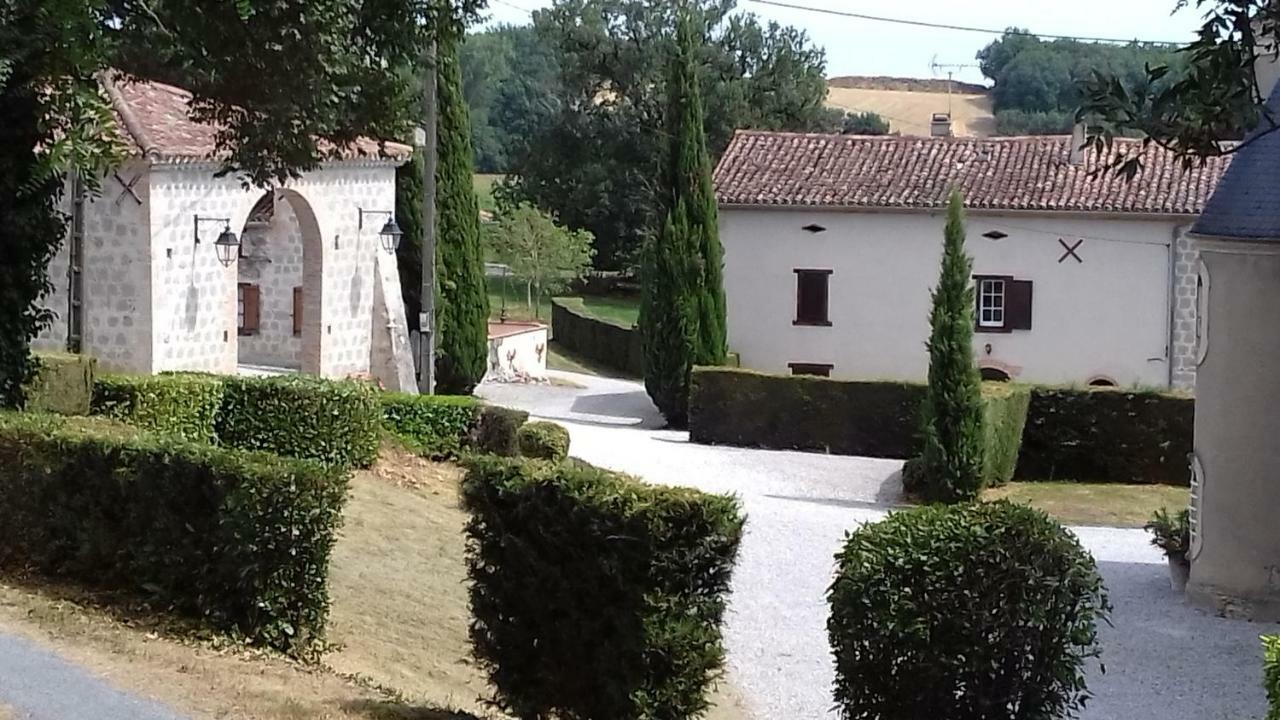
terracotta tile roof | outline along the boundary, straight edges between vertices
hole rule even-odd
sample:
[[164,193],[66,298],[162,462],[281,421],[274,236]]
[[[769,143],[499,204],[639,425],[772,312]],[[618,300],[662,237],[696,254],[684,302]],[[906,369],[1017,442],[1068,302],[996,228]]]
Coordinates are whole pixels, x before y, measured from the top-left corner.
[[[100,79],[125,131],[126,142],[140,154],[161,159],[215,160],[217,127],[192,121],[187,111],[192,94],[183,89],[157,82],[137,81],[102,74]],[[412,154],[412,147],[387,141],[384,153],[380,153],[378,141],[360,137],[352,146],[340,150],[336,157],[345,160],[385,157],[403,159]],[[332,152],[333,145],[322,144],[321,151]]]
[[[1212,158],[1203,166],[1185,170],[1171,153],[1152,147],[1142,172],[1129,183],[1112,173],[1091,173],[1109,158],[1096,159],[1090,151],[1079,166],[1069,163],[1071,137],[943,138],[845,136],[751,131],[738,131],[715,169],[715,181],[719,202],[724,205],[877,208],[932,208],[945,206],[950,186],[958,185],[965,193],[967,207],[996,210],[1073,211],[1187,215],[1201,212],[1230,161],[1226,158]],[[1138,140],[1117,140],[1111,153],[1135,150]]]

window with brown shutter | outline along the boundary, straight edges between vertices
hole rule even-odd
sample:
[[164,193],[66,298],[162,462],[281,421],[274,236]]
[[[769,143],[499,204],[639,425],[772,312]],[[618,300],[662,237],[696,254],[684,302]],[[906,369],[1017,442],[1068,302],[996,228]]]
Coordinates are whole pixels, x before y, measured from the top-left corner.
[[260,326],[260,288],[256,285],[245,283],[239,283],[238,290],[237,327],[238,335],[249,336],[258,334]]
[[292,301],[292,328],[293,336],[298,337],[302,335],[303,309],[303,289],[300,285],[293,288]]
[[817,363],[804,363],[796,362],[787,364],[793,375],[804,375],[824,377],[829,377],[833,368],[833,364]]
[[980,275],[974,276],[976,301],[975,316],[975,329],[979,332],[1010,332],[1014,330],[1030,330],[1032,321],[1032,291],[1033,285],[1032,281],[1017,280],[1009,276]]
[[832,271],[828,269],[795,269],[796,281],[796,308],[794,325],[830,326],[829,313],[829,282]]

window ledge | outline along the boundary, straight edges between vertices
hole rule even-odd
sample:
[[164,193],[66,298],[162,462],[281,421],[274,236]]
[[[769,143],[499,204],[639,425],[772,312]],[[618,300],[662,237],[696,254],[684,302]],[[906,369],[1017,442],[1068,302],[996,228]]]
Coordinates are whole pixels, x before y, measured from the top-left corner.
[[974,330],[976,333],[999,334],[1009,334],[1013,332],[1013,328],[985,326],[976,326]]
[[803,326],[826,327],[832,326],[831,321],[817,321],[793,320],[793,326]]

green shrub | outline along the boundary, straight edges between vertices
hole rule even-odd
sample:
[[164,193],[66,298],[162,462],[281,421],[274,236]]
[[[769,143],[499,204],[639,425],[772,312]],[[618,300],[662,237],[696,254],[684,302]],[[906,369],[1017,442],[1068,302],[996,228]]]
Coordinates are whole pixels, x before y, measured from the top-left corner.
[[1066,529],[1034,509],[1003,502],[927,507],[900,513],[851,533],[838,557],[838,574],[828,593],[832,612],[827,627],[836,660],[836,700],[846,718],[935,718],[949,720],[990,720],[1064,717],[1080,707],[1087,696],[1083,668],[1086,659],[1098,656],[1096,624],[1110,609],[1094,560]]
[[569,431],[562,426],[551,422],[540,421],[522,425],[517,432],[517,441],[520,455],[530,458],[560,461],[567,457],[570,445]]
[[36,374],[24,389],[25,395],[24,409],[35,412],[50,412],[67,415],[89,415],[96,371],[96,360],[90,356],[64,353],[42,353],[33,354],[37,367]]
[[605,367],[637,377],[642,376],[644,371],[644,357],[640,332],[633,327],[626,327],[603,319],[592,317],[581,308],[581,300],[571,298],[556,298],[551,301],[552,336],[555,342],[576,355],[593,361]]
[[328,608],[327,567],[346,492],[346,474],[330,466],[189,442],[171,435],[153,434],[95,418],[62,420],[33,414],[0,414],[0,563],[69,577],[99,588],[145,594],[153,607],[168,609],[247,640],[305,657],[320,648]]
[[689,430],[693,442],[785,449],[801,449],[872,457],[907,458],[919,453],[918,412],[924,393],[924,385],[895,382],[862,382],[835,380],[811,376],[776,375],[722,367],[700,367],[693,370],[689,403]]
[[95,382],[92,403],[92,413],[126,422],[142,429],[174,435],[196,442],[213,442],[217,438],[216,421],[223,402],[223,380],[217,376],[196,374],[177,374],[173,375],[142,376],[100,375]]
[[577,462],[559,463],[486,457],[473,460],[463,486],[463,504],[472,516],[467,527],[474,653],[488,673],[501,708],[516,717],[608,718],[620,720],[699,717],[709,705],[706,696],[724,661],[720,626],[744,521],[736,499],[684,489],[654,487]]
[[1186,486],[1190,483],[1189,455],[1192,451],[1195,400],[1191,396],[1169,391],[1130,391],[1105,388],[1087,389],[1034,387],[1015,477],[1036,480],[1065,480],[1091,482],[1151,483]]
[[1269,704],[1269,710],[1265,720],[1280,720],[1280,636],[1262,636],[1264,648],[1264,685]]
[[1154,512],[1150,520],[1144,525],[1144,529],[1152,534],[1152,545],[1159,548],[1170,558],[1185,560],[1191,545],[1190,511],[1187,507],[1171,515],[1167,508],[1163,507]]
[[517,435],[519,429],[528,419],[528,412],[492,405],[482,405],[476,422],[467,441],[468,447],[478,452],[511,457],[519,454]]
[[1013,478],[1019,455],[1031,394],[1029,387],[1002,383],[987,382],[983,384],[982,392],[983,404],[983,434],[984,456],[983,481],[985,486],[992,487],[1005,484]]
[[481,403],[472,396],[432,396],[403,393],[383,393],[380,397],[383,427],[388,431],[405,442],[417,452],[435,458],[453,458],[458,456],[480,416]]
[[346,466],[368,467],[376,459],[380,440],[381,410],[375,389],[370,384],[354,381],[334,381],[316,377],[295,375],[265,378],[227,377],[223,379],[224,397],[216,422],[216,435],[221,443],[242,449],[266,451],[284,456]]

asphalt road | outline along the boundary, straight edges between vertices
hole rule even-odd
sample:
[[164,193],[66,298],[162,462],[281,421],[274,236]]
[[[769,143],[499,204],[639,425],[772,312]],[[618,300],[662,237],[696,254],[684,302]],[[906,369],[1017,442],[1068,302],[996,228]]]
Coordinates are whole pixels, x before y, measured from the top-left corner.
[[[726,633],[731,677],[759,720],[835,718],[830,692],[834,676],[825,627],[828,610],[824,596],[834,571],[834,557],[847,531],[884,517],[900,497],[900,461],[696,445],[688,442],[686,433],[667,430],[638,383],[557,372],[557,376],[585,387],[541,385],[484,385],[478,391],[492,402],[528,410],[536,416],[561,422],[571,431],[572,454],[594,464],[630,473],[650,482],[690,486],[739,496],[748,515],[747,531],[736,570]],[[1169,587],[1163,558],[1140,529],[1072,528],[1097,560],[1114,604],[1113,625],[1102,630],[1103,664],[1091,667],[1088,683],[1094,696],[1081,716],[1087,720],[1260,720],[1266,715],[1258,634],[1280,631],[1280,627],[1217,618],[1189,607]]]

